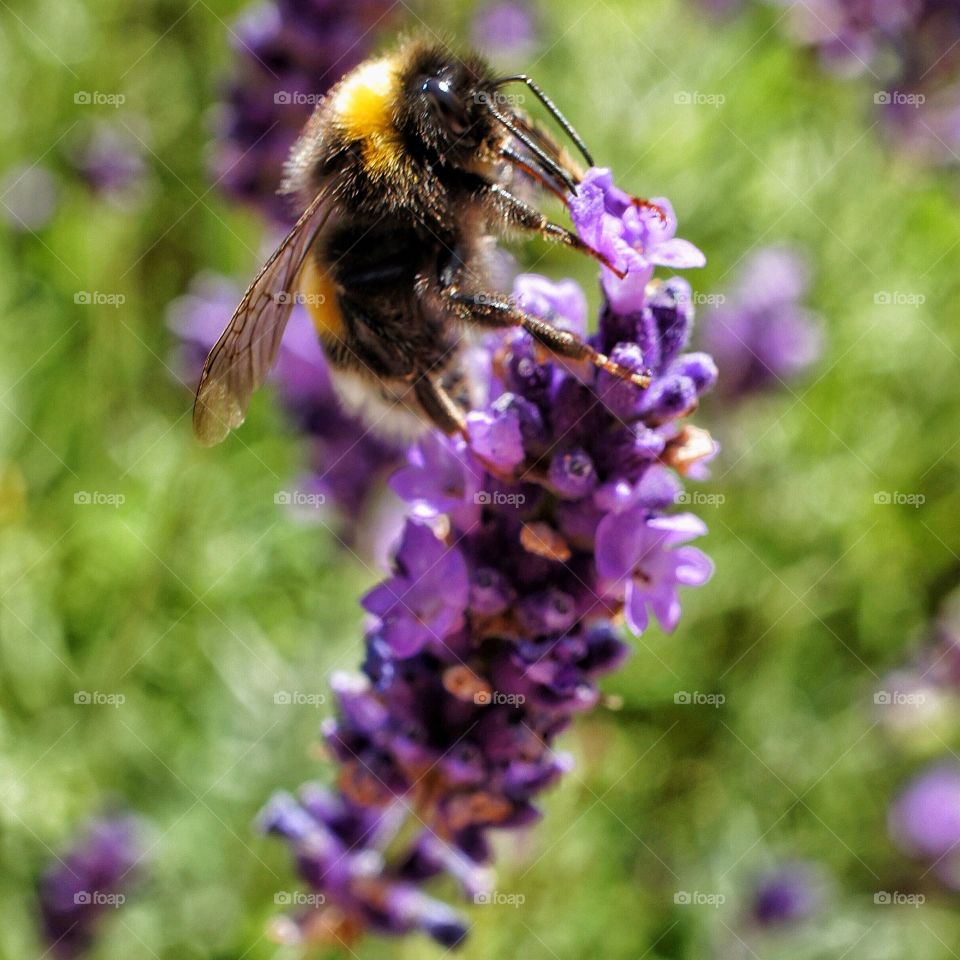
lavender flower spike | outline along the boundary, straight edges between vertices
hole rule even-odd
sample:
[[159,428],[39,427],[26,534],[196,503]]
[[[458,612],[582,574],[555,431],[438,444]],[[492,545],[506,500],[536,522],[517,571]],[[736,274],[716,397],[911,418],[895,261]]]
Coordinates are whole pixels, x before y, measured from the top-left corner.
[[767,247],[753,254],[745,263],[730,295],[719,305],[711,309],[704,322],[705,344],[725,372],[720,393],[729,400],[785,385],[806,371],[819,357],[824,347],[820,319],[800,304],[809,287],[809,272],[804,257],[789,247]]
[[[301,877],[323,904],[282,921],[283,940],[349,942],[364,931],[397,935],[420,930],[449,947],[465,937],[468,922],[426,889],[445,875],[471,900],[491,883],[492,832],[528,826],[540,817],[536,797],[570,769],[571,758],[556,748],[557,738],[578,713],[591,709],[599,699],[598,678],[621,665],[630,648],[615,624],[622,616],[635,631],[646,629],[650,610],[667,631],[675,628],[682,612],[679,589],[707,582],[713,565],[690,541],[707,532],[699,517],[674,511],[684,476],[717,451],[706,432],[681,422],[716,380],[716,370],[706,354],[685,352],[693,321],[689,286],[679,278],[652,279],[653,268],[662,263],[695,265],[703,255],[674,235],[670,205],[658,200],[664,219],[615,188],[607,171],[590,171],[573,219],[583,237],[626,268],[625,280],[608,271],[602,280],[607,299],[591,343],[627,366],[648,372],[653,381],[647,391],[598,371],[560,362],[537,347],[525,331],[488,336],[474,364],[487,400],[469,416],[469,442],[428,432],[390,483],[410,507],[392,576],[368,593],[362,604],[372,616],[361,673],[332,678],[336,712],[322,732],[336,771],[336,791],[281,795],[269,806],[262,824],[291,845]],[[526,275],[515,280],[514,301],[565,329],[586,332],[586,300],[575,284]]]
[[49,945],[49,954],[59,960],[74,960],[84,954],[94,941],[96,928],[102,915],[108,908],[123,905],[125,892],[135,879],[137,865],[143,857],[145,846],[141,824],[133,816],[122,815],[89,821],[84,836],[49,868],[40,881],[39,902],[43,933]]

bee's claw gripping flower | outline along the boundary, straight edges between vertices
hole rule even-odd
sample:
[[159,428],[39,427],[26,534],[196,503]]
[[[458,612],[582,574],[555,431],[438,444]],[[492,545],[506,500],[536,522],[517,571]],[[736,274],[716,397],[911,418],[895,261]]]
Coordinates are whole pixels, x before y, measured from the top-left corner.
[[[691,467],[716,453],[707,435],[679,422],[717,378],[710,357],[684,352],[692,327],[691,289],[683,280],[650,281],[656,263],[700,264],[703,255],[674,236],[673,212],[663,201],[664,222],[615,188],[606,171],[588,173],[575,221],[630,265],[625,280],[603,276],[608,301],[590,345],[652,381],[646,391],[596,368],[571,365],[539,352],[529,334],[514,330],[487,338],[478,364],[489,392],[487,402],[469,416],[468,440],[431,433],[417,443],[391,485],[411,506],[392,576],[365,596],[364,607],[373,616],[361,675],[333,677],[337,714],[322,727],[327,747],[340,768],[337,797],[310,804],[305,796],[274,801],[265,825],[290,840],[304,881],[326,899],[317,916],[296,918],[299,931],[360,930],[400,933],[419,928],[447,946],[461,940],[465,922],[421,889],[438,874],[452,875],[469,898],[489,884],[490,830],[530,824],[540,816],[534,799],[570,768],[570,757],[553,749],[558,734],[598,700],[597,678],[619,666],[630,649],[610,624],[620,612],[636,631],[646,629],[649,609],[668,631],[680,619],[680,587],[704,584],[713,570],[707,556],[686,542],[707,532],[699,517],[671,512],[683,488],[676,469]],[[586,300],[576,285],[528,275],[517,278],[513,294],[526,310],[585,336]],[[394,826],[398,811],[407,817],[406,831]]]

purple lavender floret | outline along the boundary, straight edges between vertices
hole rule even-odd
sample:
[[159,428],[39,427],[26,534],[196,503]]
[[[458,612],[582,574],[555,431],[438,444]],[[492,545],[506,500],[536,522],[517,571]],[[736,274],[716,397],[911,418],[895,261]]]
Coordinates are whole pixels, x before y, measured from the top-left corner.
[[806,371],[820,356],[823,346],[820,319],[800,304],[809,287],[809,274],[804,259],[790,248],[770,247],[753,254],[745,263],[733,288],[722,303],[709,309],[703,325],[706,348],[723,371],[720,393],[727,400],[785,385]]
[[750,917],[755,924],[764,928],[773,928],[791,925],[807,920],[822,908],[825,885],[823,872],[817,865],[804,861],[795,861],[779,865],[757,878],[750,905]]
[[960,9],[954,0],[772,0],[780,6],[788,7],[790,31],[797,42],[816,50],[825,67],[835,73],[869,79],[869,97],[879,110],[891,143],[899,150],[911,150],[934,162],[956,164],[960,130]]
[[133,134],[123,127],[107,123],[99,123],[90,130],[86,140],[72,157],[73,164],[92,190],[99,195],[114,198],[122,198],[132,192],[143,179],[147,171],[143,146]]
[[473,16],[471,27],[471,38],[474,46],[497,61],[524,62],[533,52],[539,36],[538,26],[532,5],[524,0],[497,0],[479,5]]
[[[702,262],[691,246],[673,239],[672,211],[664,204],[666,223],[637,223],[647,217],[600,170],[586,177],[598,202],[574,215],[576,226],[631,263],[627,280],[603,277],[608,300],[591,343],[654,378],[646,391],[579,363],[560,362],[518,331],[487,337],[474,365],[488,396],[468,417],[468,441],[428,432],[412,449],[390,485],[409,503],[409,516],[390,577],[365,596],[364,607],[372,615],[362,672],[332,677],[336,713],[322,727],[326,746],[337,770],[336,793],[319,803],[282,794],[267,810],[265,826],[289,840],[305,883],[322,903],[282,923],[286,941],[351,940],[365,930],[383,933],[425,932],[446,946],[461,942],[468,924],[425,888],[442,875],[453,878],[467,899],[481,898],[491,884],[492,831],[524,827],[540,818],[536,797],[570,769],[571,760],[555,743],[577,714],[597,704],[599,678],[620,666],[629,651],[620,621],[640,632],[648,627],[649,611],[670,631],[680,618],[681,588],[703,585],[711,575],[712,563],[692,542],[707,530],[693,514],[674,512],[684,476],[717,451],[708,434],[681,422],[716,376],[709,356],[684,352],[693,326],[690,290],[682,280],[652,280],[652,260]],[[585,297],[575,284],[526,275],[516,278],[514,299],[559,326],[583,331],[586,321]],[[646,232],[643,250],[621,239]]]
[[960,765],[950,761],[929,767],[913,779],[893,802],[889,812],[889,830],[894,841],[904,853],[926,861],[937,876],[945,883],[955,889],[960,889]]
[[[400,449],[370,431],[356,417],[343,410],[330,377],[329,369],[306,309],[299,304],[294,307],[271,378],[277,389],[282,407],[292,426],[309,438],[310,472],[304,480],[311,493],[322,494],[346,517],[358,520],[400,459]],[[199,379],[203,362],[239,301],[242,292],[234,283],[214,274],[197,276],[187,294],[168,305],[167,324],[181,339],[170,366],[192,389]]]
[[136,878],[137,868],[146,850],[142,824],[130,815],[115,815],[93,820],[87,824],[82,837],[51,865],[40,880],[38,894],[42,929],[50,955],[61,960],[73,960],[83,955],[93,943],[98,923],[104,913],[123,904],[126,892]]
[[232,35],[236,58],[235,73],[225,93],[216,128],[218,142],[213,165],[214,178],[229,195],[252,205],[274,222],[289,223],[296,215],[277,194],[289,150],[320,98],[329,88],[370,53],[378,32],[388,22],[396,0],[268,0],[249,9],[234,25]]

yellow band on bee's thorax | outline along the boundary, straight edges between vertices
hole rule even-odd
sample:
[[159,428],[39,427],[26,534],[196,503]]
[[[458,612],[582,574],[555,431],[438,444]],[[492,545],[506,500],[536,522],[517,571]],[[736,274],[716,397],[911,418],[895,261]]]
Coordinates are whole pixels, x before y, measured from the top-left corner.
[[348,140],[362,143],[364,159],[371,171],[377,173],[397,164],[401,158],[401,143],[394,124],[394,114],[397,80],[393,59],[384,58],[361,65],[342,82],[334,97],[333,110],[342,135]]

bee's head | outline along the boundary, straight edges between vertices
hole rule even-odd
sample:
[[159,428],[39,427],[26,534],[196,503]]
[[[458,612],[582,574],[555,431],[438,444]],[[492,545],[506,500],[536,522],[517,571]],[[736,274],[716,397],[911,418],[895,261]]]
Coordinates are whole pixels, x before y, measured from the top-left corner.
[[493,123],[485,104],[495,91],[487,67],[477,59],[461,60],[442,48],[424,47],[416,49],[410,58],[405,71],[400,126],[410,146],[421,145],[443,162],[455,164],[469,158],[492,133]]

